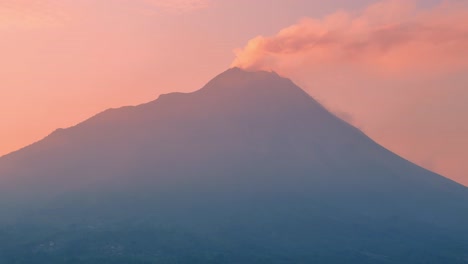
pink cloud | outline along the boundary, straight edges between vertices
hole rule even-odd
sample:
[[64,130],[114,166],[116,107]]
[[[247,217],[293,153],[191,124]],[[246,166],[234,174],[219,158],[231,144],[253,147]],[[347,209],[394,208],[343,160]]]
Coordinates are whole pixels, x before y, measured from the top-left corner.
[[[130,0],[111,0],[107,1],[101,0],[94,1],[90,0],[71,1],[61,0],[4,0],[0,2],[0,30],[29,30],[62,27],[72,20],[75,22],[83,22],[91,13],[95,12],[94,8],[103,6],[100,4],[109,4],[126,8],[121,8],[122,13],[129,12],[129,7],[143,5],[145,9],[160,10],[171,13],[184,13],[209,7],[212,0]],[[99,17],[95,20],[99,21]]]
[[385,72],[403,72],[409,69],[426,71],[431,70],[443,70],[468,65],[468,58],[468,2],[448,1],[430,9],[418,10],[413,1],[393,0],[386,0],[370,6],[363,11],[357,13],[342,11],[329,15],[322,19],[305,18],[296,24],[281,30],[275,36],[269,37],[259,36],[250,40],[244,48],[236,50],[236,58],[232,65],[249,69],[273,69],[281,72],[288,68],[300,65],[315,66],[326,64],[349,64],[356,65]]
[[48,28],[61,26],[67,21],[67,16],[64,11],[64,4],[62,1],[52,0],[44,0],[40,1],[36,0],[4,0],[0,2],[0,29],[16,30],[19,29],[35,29]]
[[166,11],[173,12],[186,12],[205,8],[209,7],[211,3],[211,0],[141,0],[145,3],[149,5]]

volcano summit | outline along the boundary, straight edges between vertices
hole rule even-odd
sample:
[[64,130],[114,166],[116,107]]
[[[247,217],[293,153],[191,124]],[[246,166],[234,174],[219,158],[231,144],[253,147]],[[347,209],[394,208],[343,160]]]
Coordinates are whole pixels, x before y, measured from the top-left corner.
[[468,191],[466,187],[413,164],[382,147],[356,128],[337,118],[290,80],[269,72],[250,72],[234,68],[217,76],[201,89],[192,93],[173,93],[160,96],[157,100],[138,106],[107,110],[73,127],[56,131],[44,139],[23,149],[0,158],[0,263],[361,263],[468,263]]

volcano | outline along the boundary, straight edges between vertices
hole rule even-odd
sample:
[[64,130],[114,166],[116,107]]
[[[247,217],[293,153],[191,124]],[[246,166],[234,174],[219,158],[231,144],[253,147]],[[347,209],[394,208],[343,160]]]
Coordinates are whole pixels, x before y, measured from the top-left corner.
[[57,130],[44,139],[25,148],[0,158],[0,263],[312,263],[468,263],[468,188],[420,167],[396,155],[375,142],[358,129],[336,117],[290,80],[271,72],[253,72],[232,68],[214,78],[201,89],[191,93],[170,93],[143,105],[107,110],[73,127]]

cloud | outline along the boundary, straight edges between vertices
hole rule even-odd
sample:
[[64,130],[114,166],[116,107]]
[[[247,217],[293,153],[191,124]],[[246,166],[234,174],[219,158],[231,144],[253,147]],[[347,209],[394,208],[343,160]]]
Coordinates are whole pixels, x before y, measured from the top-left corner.
[[142,0],[145,4],[170,12],[184,13],[187,12],[206,8],[210,6],[212,0]]
[[359,66],[384,72],[404,72],[410,69],[425,71],[444,70],[468,65],[468,3],[464,1],[447,1],[429,9],[418,9],[415,1],[401,0],[387,0],[372,5],[360,12],[355,13],[344,11],[340,11],[320,19],[306,18],[296,24],[281,30],[274,36],[269,37],[259,36],[252,39],[244,48],[236,50],[236,58],[232,65],[249,69],[263,69],[283,72],[292,67],[333,65],[334,64]]
[[55,0],[4,0],[0,2],[0,29],[24,29],[30,30],[35,29],[48,28],[57,27],[63,25],[67,19],[66,15],[63,11],[63,3]]
[[88,17],[92,13],[96,12],[96,8],[100,8],[112,6],[125,6],[127,10],[128,7],[141,5],[152,12],[156,10],[160,10],[171,13],[184,13],[209,7],[213,0],[116,0],[96,0],[98,1],[86,0],[75,1],[69,0],[0,0],[0,30],[31,30],[61,27],[68,24],[73,17],[74,22],[82,21]]

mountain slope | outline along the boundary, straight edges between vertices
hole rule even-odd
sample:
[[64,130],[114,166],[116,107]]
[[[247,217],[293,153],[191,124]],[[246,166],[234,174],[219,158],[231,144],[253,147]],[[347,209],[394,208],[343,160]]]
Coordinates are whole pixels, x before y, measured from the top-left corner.
[[[220,74],[200,90],[189,94],[175,93],[161,96],[155,101],[139,106],[108,110],[72,128],[56,131],[42,141],[0,159],[0,190],[5,236],[18,244],[0,252],[0,260],[30,263],[68,258],[66,263],[119,263],[156,263],[294,263],[315,261],[330,263],[426,263],[434,262],[466,263],[468,259],[468,192],[465,187],[419,167],[397,156],[375,143],[360,131],[334,116],[289,80],[269,72],[248,72],[235,68]],[[26,260],[17,259],[20,254],[31,258]],[[16,231],[25,228],[31,232]]]

